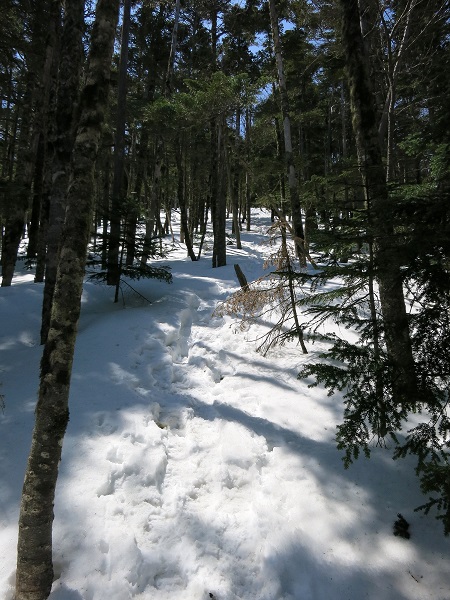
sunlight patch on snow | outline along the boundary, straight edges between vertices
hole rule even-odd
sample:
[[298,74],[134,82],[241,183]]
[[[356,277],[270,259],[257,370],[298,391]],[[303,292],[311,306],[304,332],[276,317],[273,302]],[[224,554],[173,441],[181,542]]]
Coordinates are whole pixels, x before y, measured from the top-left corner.
[[[443,600],[448,597],[450,551],[438,524],[411,511],[423,501],[410,461],[393,462],[388,450],[374,447],[371,461],[361,459],[346,471],[334,444],[335,428],[342,418],[342,396],[328,397],[321,387],[310,389],[297,376],[298,370],[326,346],[308,344],[308,356],[291,342],[263,357],[255,349],[269,324],[262,320],[243,333],[236,318],[212,316],[216,304],[238,287],[232,263],[238,260],[249,279],[263,275],[262,259],[270,250],[262,238],[271,218],[267,211],[256,211],[252,232],[242,232],[243,250],[229,249],[229,266],[211,269],[210,253],[197,262],[190,262],[180,244],[165,262],[172,264],[173,285],[141,280],[138,288],[153,304],[136,309],[113,304],[109,288],[86,283],[70,396],[71,418],[64,444],[55,504],[54,550],[56,578],[50,600],[211,600],[263,600]],[[0,597],[12,600],[18,508],[36,396],[41,349],[29,345],[38,336],[42,286],[36,287],[28,273],[15,291],[0,292],[2,313],[7,315],[2,337],[1,393],[5,392],[7,419],[1,420],[0,489],[0,551],[5,558],[0,565]],[[400,510],[411,522],[412,540],[394,538],[391,525]]]

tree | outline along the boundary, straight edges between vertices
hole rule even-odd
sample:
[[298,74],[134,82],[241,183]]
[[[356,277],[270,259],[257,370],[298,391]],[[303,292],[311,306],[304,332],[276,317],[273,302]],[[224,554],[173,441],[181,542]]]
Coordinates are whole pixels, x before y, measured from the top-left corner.
[[[53,43],[52,36],[55,28],[50,15],[54,15],[48,0],[40,0],[32,6],[31,16],[27,14],[30,40],[25,46],[25,67],[23,76],[23,93],[19,129],[16,143],[17,147],[14,166],[12,170],[6,205],[5,233],[2,242],[2,287],[10,286],[13,278],[17,255],[25,223],[26,213],[29,207],[34,173],[40,137],[42,133],[42,119],[48,106],[50,74],[49,64],[52,60],[51,52],[47,54],[46,49],[52,49]],[[51,22],[47,33],[45,29],[47,19]]]
[[369,77],[369,65],[361,27],[360,13],[357,0],[341,1],[343,38],[350,95],[353,127],[357,143],[358,157],[366,199],[369,208],[376,253],[375,257],[387,353],[394,367],[395,378],[393,392],[396,402],[409,404],[419,399],[403,290],[402,265],[402,255],[396,243],[392,216],[393,206],[389,194],[378,135],[377,111],[374,102],[374,96]]
[[296,170],[293,158],[291,127],[289,102],[286,85],[283,63],[282,51],[279,36],[279,30],[278,17],[275,4],[275,0],[269,0],[269,7],[271,27],[276,63],[281,104],[281,109],[283,121],[284,145],[284,149],[288,178],[288,184],[290,195],[290,208],[292,216],[293,226],[293,233],[298,256],[299,256],[302,266],[306,266],[304,240],[304,234]]
[[122,26],[121,47],[118,80],[118,91],[114,148],[114,160],[112,194],[110,213],[110,231],[108,247],[108,271],[107,284],[116,286],[116,294],[115,301],[117,301],[120,276],[119,267],[121,223],[124,204],[124,199],[127,191],[124,185],[125,135],[126,119],[127,89],[128,49],[129,45],[131,10],[131,0],[124,0],[124,6]]
[[63,440],[69,417],[68,400],[77,326],[79,317],[87,247],[91,224],[93,204],[94,168],[100,140],[104,112],[107,100],[111,60],[119,9],[119,0],[99,0],[96,9],[96,16],[92,32],[87,80],[81,95],[81,115],[73,152],[71,177],[68,194],[64,234],[57,274],[48,339],[45,345],[41,365],[40,382],[35,424],[25,477],[20,510],[15,600],[45,600],[50,593],[53,579],[52,540],[53,503]]
[[[225,137],[225,114],[221,112],[210,119],[210,141],[211,161],[210,184],[211,206],[214,239],[213,247],[212,267],[226,266],[226,200],[224,135]],[[218,48],[220,36],[218,27],[219,15],[223,9],[221,0],[215,0],[211,4],[209,15],[211,23],[211,68],[214,74],[218,72]]]
[[[344,213],[345,204],[339,204],[339,229],[332,232],[332,247],[337,248],[345,236],[352,245],[352,261],[345,265],[334,262],[333,266],[323,266],[313,278],[313,294],[301,302],[312,317],[311,326],[330,318],[359,332],[358,342],[353,344],[333,334],[324,338],[332,347],[320,356],[327,361],[306,366],[298,376],[312,375],[333,394],[337,390],[343,391],[345,420],[338,427],[338,448],[345,450],[344,464],[349,465],[362,451],[369,456],[372,438],[382,443],[388,433],[394,442],[394,459],[414,453],[423,492],[437,494],[421,507],[426,511],[437,506],[446,533],[450,533],[450,510],[448,441],[450,430],[448,410],[449,361],[447,347],[449,284],[446,264],[448,253],[448,188],[449,156],[445,151],[442,155],[431,142],[423,159],[426,164],[439,163],[440,167],[435,174],[420,175],[413,184],[394,161],[394,149],[414,151],[418,136],[416,127],[405,114],[418,111],[413,102],[425,102],[417,96],[418,81],[411,82],[412,71],[396,71],[397,97],[396,109],[403,107],[395,122],[402,127],[403,137],[391,137],[389,177],[384,166],[382,141],[379,132],[385,113],[378,110],[370,76],[375,70],[373,61],[378,54],[369,54],[360,27],[365,20],[359,17],[357,2],[342,2],[342,40],[348,80],[352,121],[357,153],[357,163],[363,186],[365,202]],[[408,431],[405,442],[401,444],[396,434],[409,421],[410,413],[422,412],[421,423]],[[428,108],[422,112],[421,148],[428,142]],[[325,280],[338,276],[341,289],[316,291]],[[439,52],[445,53],[445,35],[435,30],[435,41]],[[441,92],[433,98],[433,103],[440,116],[445,97]],[[345,170],[335,181],[349,180]],[[404,14],[405,19],[413,5],[407,2]],[[408,315],[405,306],[405,293],[411,308]],[[374,16],[369,14],[372,31],[375,24]],[[404,30],[399,40],[406,39]]]
[[55,110],[55,131],[49,141],[48,153],[51,160],[51,178],[52,182],[49,201],[48,227],[45,233],[46,255],[44,297],[43,301],[41,327],[41,345],[46,343],[50,322],[50,317],[56,277],[60,243],[64,221],[64,217],[71,159],[76,129],[76,111],[78,107],[78,100],[83,59],[82,37],[84,25],[84,0],[73,0],[66,5],[62,30],[58,79],[58,87]]

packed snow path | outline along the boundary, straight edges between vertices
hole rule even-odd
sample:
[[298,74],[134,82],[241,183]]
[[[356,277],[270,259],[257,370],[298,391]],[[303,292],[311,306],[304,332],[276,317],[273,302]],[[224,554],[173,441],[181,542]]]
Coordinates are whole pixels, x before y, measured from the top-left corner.
[[[216,303],[238,287],[232,264],[239,262],[250,280],[262,273],[262,257],[269,249],[262,244],[262,227],[243,235],[244,251],[230,249],[229,266],[212,271],[208,257],[195,264],[183,258],[171,261],[175,283],[140,282],[139,289],[153,303],[135,308],[131,296],[124,307],[111,305],[110,290],[86,284],[71,390],[71,418],[65,442],[55,505],[55,583],[50,600],[208,600],[446,600],[450,599],[449,547],[438,523],[411,510],[423,501],[409,461],[393,462],[387,450],[375,449],[371,461],[363,459],[345,472],[333,438],[343,410],[339,397],[328,398],[323,389],[308,389],[296,376],[304,358],[295,344],[278,349],[265,358],[256,353],[253,339],[264,330],[264,323],[246,333],[239,332],[233,319],[212,316]],[[2,426],[1,492],[3,532],[0,536],[0,596],[10,600],[14,578],[17,509],[32,420],[32,403],[37,384],[39,292],[26,278],[6,293],[5,309],[11,311],[10,331],[2,332],[1,374],[6,403]],[[411,540],[393,537],[392,525],[399,511],[411,521]],[[20,381],[20,370],[30,363],[28,387]],[[22,321],[14,313],[23,302]]]

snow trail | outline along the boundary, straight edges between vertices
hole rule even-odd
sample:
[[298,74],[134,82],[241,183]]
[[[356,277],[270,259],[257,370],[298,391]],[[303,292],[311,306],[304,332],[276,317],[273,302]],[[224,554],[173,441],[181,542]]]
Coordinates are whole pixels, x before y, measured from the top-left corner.
[[[334,442],[335,427],[342,415],[340,397],[329,398],[322,389],[309,389],[296,375],[304,358],[295,345],[287,345],[265,358],[256,353],[252,340],[265,330],[262,323],[246,333],[237,331],[235,319],[212,316],[216,303],[238,287],[232,263],[238,260],[250,281],[262,274],[262,257],[270,251],[262,242],[263,225],[268,223],[268,213],[260,213],[260,227],[242,235],[244,251],[230,249],[229,266],[212,270],[208,258],[192,264],[180,252],[171,260],[175,283],[142,282],[142,292],[153,304],[139,308],[114,306],[101,287],[86,284],[71,390],[71,419],[66,437],[55,505],[54,551],[56,579],[50,600],[323,600],[449,600],[450,579],[447,568],[450,550],[436,522],[411,511],[423,501],[409,461],[394,463],[387,452],[376,448],[370,462],[362,460],[345,472]],[[1,514],[0,549],[5,559],[0,566],[0,597],[12,599],[17,511],[21,480],[15,471],[23,472],[25,451],[14,457],[7,451],[14,441],[25,449],[29,443],[39,355],[36,345],[39,307],[38,294],[24,326],[4,332],[0,340],[0,372],[3,378],[8,409],[3,417],[0,471]],[[392,523],[399,510],[412,522],[412,539],[407,541],[392,536]],[[11,292],[0,298],[13,315],[20,296]],[[34,379],[26,384],[18,375],[28,359]],[[18,403],[12,405],[9,398],[14,380],[20,382]],[[23,283],[35,296],[34,284]]]

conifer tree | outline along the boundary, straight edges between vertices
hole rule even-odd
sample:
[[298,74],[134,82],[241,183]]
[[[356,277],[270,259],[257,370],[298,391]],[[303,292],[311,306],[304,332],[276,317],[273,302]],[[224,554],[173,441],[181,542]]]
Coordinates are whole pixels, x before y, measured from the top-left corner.
[[[37,158],[39,138],[42,132],[40,121],[47,107],[49,78],[45,76],[46,58],[52,59],[46,56],[46,32],[45,23],[51,13],[49,0],[40,0],[31,7],[31,13],[27,15],[30,39],[28,43],[24,44],[25,62],[23,75],[23,91],[19,131],[16,143],[17,149],[5,206],[5,231],[2,241],[2,287],[10,286],[13,278],[20,241],[22,237],[27,211],[30,206],[34,170]],[[49,27],[50,35],[53,29]]]
[[276,9],[275,0],[269,0],[269,6],[270,20],[279,86],[283,124],[284,151],[287,168],[288,183],[290,202],[290,211],[292,216],[293,226],[293,232],[296,249],[302,266],[306,266],[304,239],[304,233],[296,170],[293,157],[290,109],[286,85],[279,31],[278,15]]

